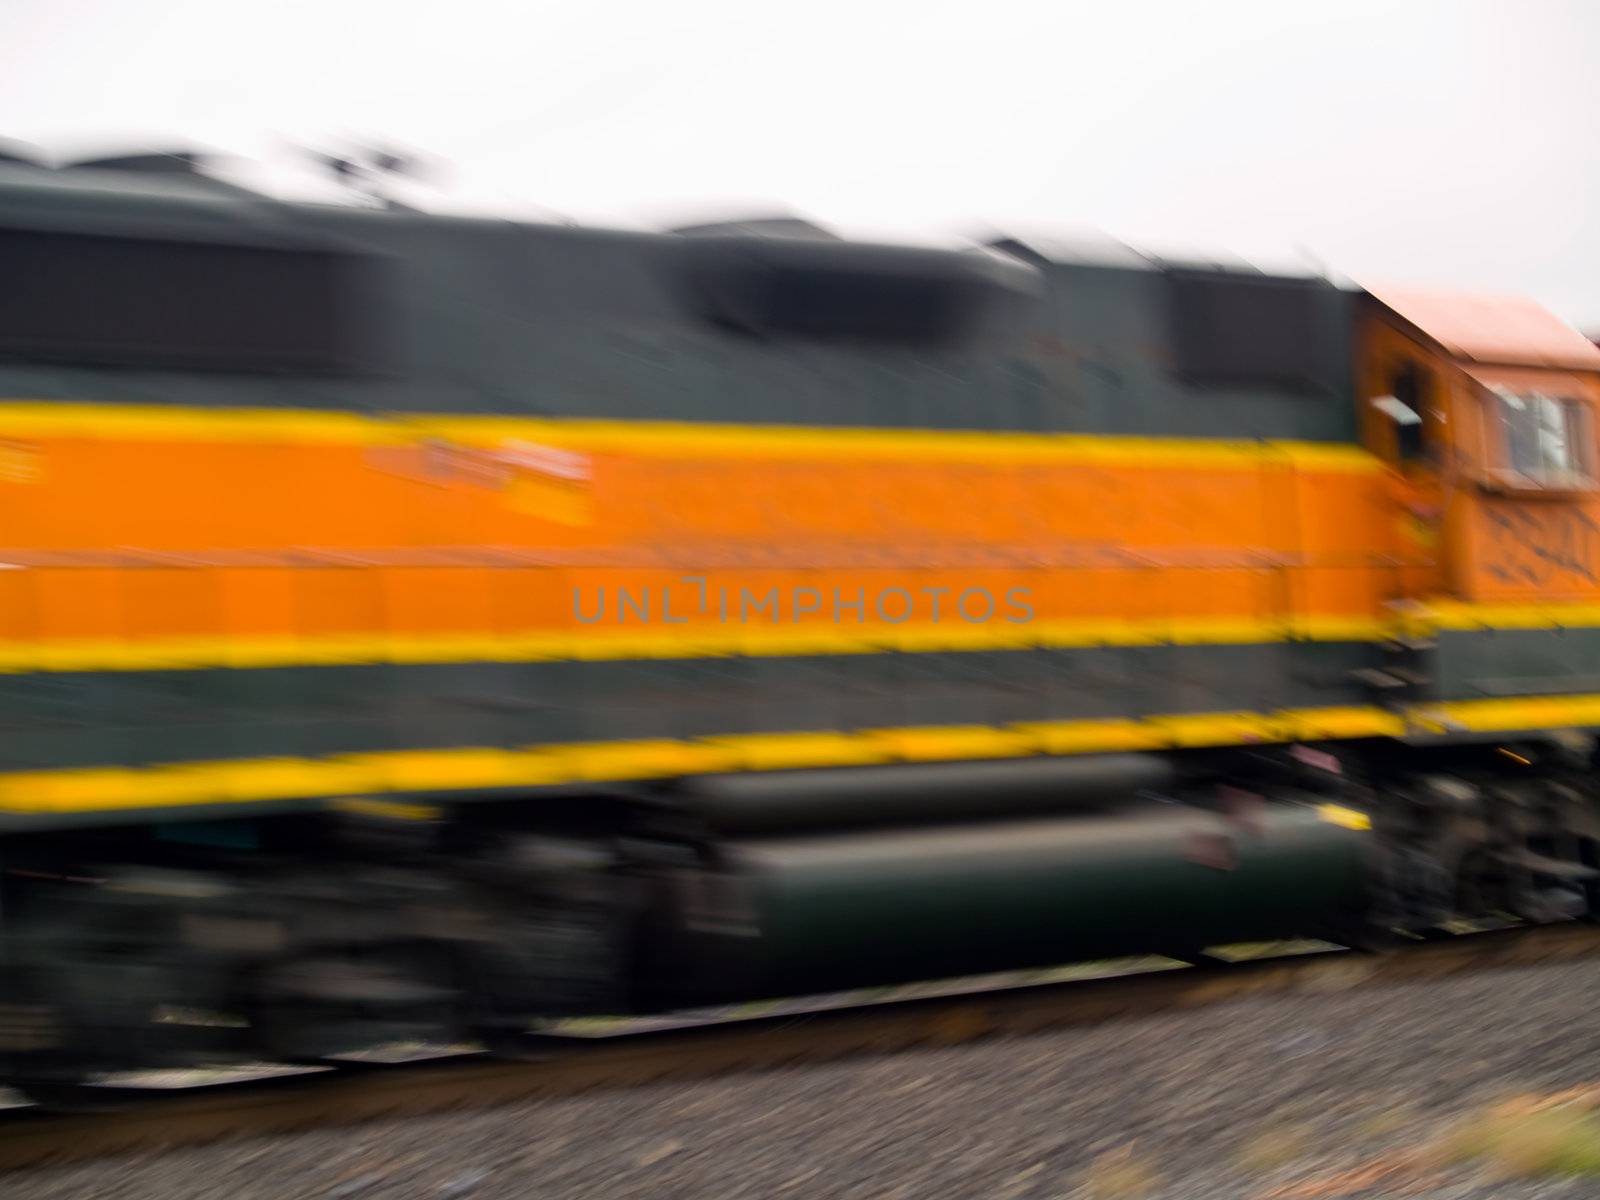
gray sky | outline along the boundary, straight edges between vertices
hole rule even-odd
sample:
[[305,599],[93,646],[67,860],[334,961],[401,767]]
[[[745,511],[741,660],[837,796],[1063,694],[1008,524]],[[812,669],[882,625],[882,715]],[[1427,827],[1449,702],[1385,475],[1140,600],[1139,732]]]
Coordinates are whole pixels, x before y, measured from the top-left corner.
[[523,216],[555,210],[581,220],[653,224],[745,207],[782,205],[856,233],[925,235],[988,226],[1103,230],[1144,248],[1224,248],[1264,262],[1304,251],[1344,276],[1528,293],[1585,328],[1600,328],[1600,221],[1585,210],[1600,192],[1600,3],[1593,0],[1193,0],[1160,4],[1146,0],[806,0],[786,6],[752,0],[282,0],[244,5],[208,0],[0,0],[0,133],[64,153],[159,141],[198,142],[276,163],[260,180],[282,192],[305,189],[287,147],[349,135],[386,137],[448,163],[438,202]]

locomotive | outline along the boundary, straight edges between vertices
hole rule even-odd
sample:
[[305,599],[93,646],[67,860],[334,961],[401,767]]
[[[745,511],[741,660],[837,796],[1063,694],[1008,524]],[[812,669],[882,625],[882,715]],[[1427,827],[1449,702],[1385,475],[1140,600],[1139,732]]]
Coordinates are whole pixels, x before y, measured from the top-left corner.
[[1590,733],[1600,726],[1600,596],[1595,428],[1600,348],[1522,302],[1358,289],[1315,278],[1107,255],[1005,237],[958,249],[865,244],[785,221],[640,233],[276,200],[219,182],[191,158],[134,158],[67,167],[0,164],[0,1079],[46,1096],[117,1071],[246,1055],[303,1062],[409,1037],[513,1047],[555,1017],[641,1013],[1150,952],[1193,961],[1225,943],[1302,936],[1368,946],[1478,918],[1569,921],[1596,909],[1600,841]]

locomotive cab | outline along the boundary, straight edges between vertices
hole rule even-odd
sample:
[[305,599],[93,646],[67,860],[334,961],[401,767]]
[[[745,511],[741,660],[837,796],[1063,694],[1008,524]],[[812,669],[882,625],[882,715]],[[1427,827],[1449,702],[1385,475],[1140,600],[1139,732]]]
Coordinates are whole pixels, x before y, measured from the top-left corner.
[[[1587,617],[1581,608],[1600,600],[1594,539],[1600,527],[1600,496],[1596,482],[1595,404],[1600,403],[1600,350],[1542,310],[1519,302],[1412,292],[1375,293],[1366,305],[1361,372],[1364,444],[1387,464],[1398,517],[1396,556],[1404,565],[1404,585],[1396,600],[1423,605],[1441,631],[1485,634],[1505,615],[1523,632],[1546,626],[1577,633]],[[1537,694],[1592,690],[1577,677],[1600,679],[1595,670],[1553,670],[1558,664],[1528,645],[1541,680],[1491,678],[1486,662],[1465,669],[1472,675],[1454,680],[1436,699],[1525,693],[1530,682]]]

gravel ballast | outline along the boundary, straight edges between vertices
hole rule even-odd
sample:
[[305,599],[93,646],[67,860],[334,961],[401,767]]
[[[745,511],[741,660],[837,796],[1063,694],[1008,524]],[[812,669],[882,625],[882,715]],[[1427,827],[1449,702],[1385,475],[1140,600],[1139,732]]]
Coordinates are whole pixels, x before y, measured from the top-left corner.
[[623,1200],[767,1200],[815,1197],[1163,1200],[1289,1200],[1392,1195],[1458,1200],[1600,1197],[1600,1178],[1496,1178],[1482,1165],[1444,1163],[1361,1188],[1353,1169],[1371,1170],[1512,1093],[1544,1093],[1600,1082],[1600,1019],[1592,1015],[1600,965],[1589,963],[1491,972],[1432,982],[1334,993],[1279,995],[1041,1035],[538,1102],[488,1112],[408,1119],[0,1176],[0,1195],[9,1200],[513,1200],[601,1197]]

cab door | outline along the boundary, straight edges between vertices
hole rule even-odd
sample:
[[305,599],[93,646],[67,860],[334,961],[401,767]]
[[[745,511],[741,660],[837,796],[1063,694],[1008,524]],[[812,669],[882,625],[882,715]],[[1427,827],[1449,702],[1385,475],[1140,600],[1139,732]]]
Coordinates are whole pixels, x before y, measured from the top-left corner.
[[1386,547],[1394,575],[1389,600],[1421,599],[1452,591],[1452,566],[1447,531],[1450,503],[1456,489],[1458,456],[1453,445],[1446,365],[1417,343],[1382,325],[1370,339],[1359,383],[1363,444],[1386,464],[1383,503],[1387,510],[1384,523],[1389,535]]

